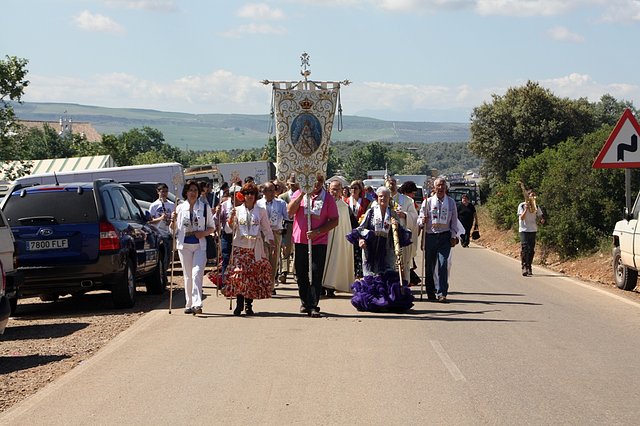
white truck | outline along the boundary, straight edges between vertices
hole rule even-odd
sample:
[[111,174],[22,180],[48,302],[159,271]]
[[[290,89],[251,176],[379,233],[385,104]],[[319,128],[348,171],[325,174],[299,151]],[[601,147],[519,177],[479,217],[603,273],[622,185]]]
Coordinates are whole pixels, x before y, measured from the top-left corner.
[[224,181],[231,183],[232,181],[243,180],[249,176],[253,177],[256,184],[263,184],[276,178],[276,169],[273,163],[269,161],[252,161],[250,162],[226,163],[222,163],[194,166],[190,167],[185,170],[185,177],[188,179],[207,179],[220,184]]
[[633,206],[631,212],[625,210],[625,215],[624,219],[617,222],[614,228],[613,235],[613,246],[612,251],[614,276],[617,287],[624,290],[632,290],[636,287],[638,275],[638,271],[640,268],[640,228],[639,224],[640,212],[640,193]]
[[173,163],[166,163],[104,168],[100,169],[69,171],[29,175],[16,179],[13,183],[26,185],[33,184],[51,184],[55,183],[90,182],[102,178],[112,179],[117,182],[162,182],[167,184],[173,193],[176,188],[181,189],[185,179],[184,175],[183,166],[179,163],[175,162]]

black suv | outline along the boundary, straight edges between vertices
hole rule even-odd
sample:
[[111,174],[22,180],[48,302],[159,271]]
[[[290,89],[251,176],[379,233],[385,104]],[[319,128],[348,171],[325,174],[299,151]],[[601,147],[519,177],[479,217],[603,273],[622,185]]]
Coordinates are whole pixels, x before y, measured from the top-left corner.
[[106,289],[112,292],[114,306],[124,308],[134,306],[137,279],[144,280],[149,293],[162,294],[166,285],[163,275],[164,267],[163,262],[165,247],[157,229],[147,224],[149,216],[145,215],[129,191],[123,186],[111,180],[101,179],[91,183],[67,183],[56,185],[40,185],[24,187],[15,186],[1,205],[16,241],[18,266],[23,275],[23,281],[17,290],[17,298],[39,296],[44,300],[55,300],[58,296],[66,294],[77,294],[99,289]]

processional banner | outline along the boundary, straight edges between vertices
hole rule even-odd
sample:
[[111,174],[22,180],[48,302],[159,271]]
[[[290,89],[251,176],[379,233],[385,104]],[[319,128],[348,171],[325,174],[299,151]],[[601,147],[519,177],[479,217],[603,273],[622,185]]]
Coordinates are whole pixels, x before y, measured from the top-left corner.
[[275,112],[277,151],[278,179],[285,181],[293,174],[303,190],[310,193],[315,183],[317,173],[326,174],[328,159],[330,138],[333,126],[336,107],[339,102],[340,83],[318,83],[310,81],[306,81],[293,84],[284,83],[282,88],[278,83],[273,83],[273,100]]

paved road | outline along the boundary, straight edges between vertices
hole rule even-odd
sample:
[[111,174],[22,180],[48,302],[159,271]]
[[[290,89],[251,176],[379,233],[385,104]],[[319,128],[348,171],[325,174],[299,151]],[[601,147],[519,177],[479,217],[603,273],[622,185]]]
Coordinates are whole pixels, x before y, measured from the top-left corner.
[[350,306],[348,295],[320,302],[327,316],[316,320],[299,315],[295,285],[282,286],[276,299],[255,302],[256,318],[233,318],[225,300],[209,288],[203,316],[184,315],[178,307],[170,316],[165,309],[150,312],[96,355],[41,391],[0,416],[0,424],[22,425],[151,424],[410,424],[640,424],[639,304],[622,297],[534,266],[534,277],[520,277],[518,262],[476,246],[454,249],[451,304],[439,304],[417,301],[413,311],[405,315],[358,313]]

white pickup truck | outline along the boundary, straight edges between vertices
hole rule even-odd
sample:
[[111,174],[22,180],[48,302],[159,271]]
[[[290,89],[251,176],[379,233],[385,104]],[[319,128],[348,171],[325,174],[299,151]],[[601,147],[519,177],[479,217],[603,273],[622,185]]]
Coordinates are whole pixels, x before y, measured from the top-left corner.
[[636,287],[640,262],[640,194],[639,194],[630,212],[625,212],[625,218],[616,223],[613,233],[613,247],[612,251],[614,276],[617,287],[624,290],[632,290]]

